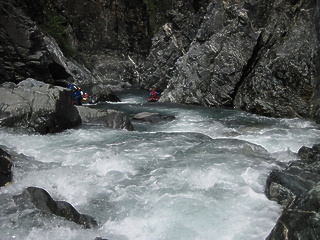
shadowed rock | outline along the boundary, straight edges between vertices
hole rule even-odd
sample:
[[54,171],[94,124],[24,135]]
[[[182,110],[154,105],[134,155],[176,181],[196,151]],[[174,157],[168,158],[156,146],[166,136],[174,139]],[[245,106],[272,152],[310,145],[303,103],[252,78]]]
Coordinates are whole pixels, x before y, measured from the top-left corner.
[[12,170],[11,172],[12,164],[11,155],[5,151],[1,148],[0,149],[0,187],[3,186],[12,181]]
[[106,85],[100,84],[99,85],[95,85],[92,89],[92,91],[91,98],[93,103],[104,102],[108,101],[113,102],[120,102],[120,99],[114,93],[111,89],[111,88]]

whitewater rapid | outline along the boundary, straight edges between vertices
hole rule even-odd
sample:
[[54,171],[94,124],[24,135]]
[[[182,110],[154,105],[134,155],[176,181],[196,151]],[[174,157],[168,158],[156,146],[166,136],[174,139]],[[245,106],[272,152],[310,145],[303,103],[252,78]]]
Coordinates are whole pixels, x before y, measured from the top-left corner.
[[[100,237],[111,240],[247,240],[264,239],[270,232],[281,212],[280,206],[266,198],[264,191],[265,182],[268,174],[274,168],[280,168],[286,163],[296,159],[296,153],[302,145],[311,146],[320,140],[320,128],[314,122],[298,119],[278,119],[268,118],[230,109],[218,109],[174,104],[154,103],[150,104],[145,102],[148,93],[138,90],[120,94],[121,103],[114,104],[110,103],[101,104],[100,108],[114,108],[127,112],[130,116],[143,111],[157,112],[177,117],[174,121],[155,124],[133,122],[135,128],[133,132],[105,128],[98,126],[84,126],[53,135],[44,135],[29,134],[9,129],[0,129],[0,145],[11,150],[15,164],[14,171],[14,182],[7,187],[0,189],[0,239],[67,239],[88,240]],[[73,223],[33,209],[19,209],[12,200],[12,196],[19,194],[28,186],[34,186],[46,189],[54,199],[68,201],[80,212],[93,216],[99,223],[98,229],[84,229]]]

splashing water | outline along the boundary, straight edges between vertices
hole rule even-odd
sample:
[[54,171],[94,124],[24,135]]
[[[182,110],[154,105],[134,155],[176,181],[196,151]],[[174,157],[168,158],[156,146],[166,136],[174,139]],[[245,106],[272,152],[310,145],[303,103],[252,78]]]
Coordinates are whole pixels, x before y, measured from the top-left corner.
[[[136,113],[144,111],[156,112],[176,116],[174,121],[155,124],[134,122],[135,131],[131,132],[94,126],[84,126],[53,135],[26,134],[7,129],[0,129],[1,145],[11,149],[15,164],[14,173],[14,182],[7,187],[0,189],[0,233],[1,239],[81,239],[86,240],[100,237],[112,240],[233,240],[249,240],[264,239],[273,227],[281,211],[280,206],[265,197],[264,188],[267,175],[274,168],[278,168],[281,163],[296,159],[295,153],[302,145],[311,146],[320,140],[320,130],[318,125],[304,120],[296,119],[277,119],[262,117],[239,111],[159,103],[144,103],[142,95],[128,95],[122,94],[122,103],[112,104],[101,104],[100,108],[115,108],[126,112],[131,116]],[[75,224],[39,211],[19,209],[12,200],[12,196],[19,194],[28,186],[42,187],[47,190],[55,200],[69,201],[79,212],[93,216],[100,223],[97,229],[84,229]]]

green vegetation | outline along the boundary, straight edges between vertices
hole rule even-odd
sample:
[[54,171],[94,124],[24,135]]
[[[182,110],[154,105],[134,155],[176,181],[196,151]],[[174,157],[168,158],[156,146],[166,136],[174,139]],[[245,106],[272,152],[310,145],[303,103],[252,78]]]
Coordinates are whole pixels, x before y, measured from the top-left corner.
[[42,29],[55,39],[63,52],[66,56],[73,56],[76,54],[75,50],[71,48],[67,41],[67,37],[66,30],[67,21],[63,16],[59,15],[54,15],[49,17],[40,25]]
[[67,40],[67,32],[66,34],[67,20],[58,12],[60,12],[55,4],[55,0],[36,0],[38,1],[30,0],[15,0],[17,5],[24,11],[27,16],[28,16],[41,27],[42,30],[46,32],[56,40],[59,46],[65,55],[75,57],[76,55],[76,50],[72,49]]
[[151,29],[153,35],[157,33],[159,29],[164,23],[168,22],[168,18],[166,12],[172,8],[172,4],[173,0],[144,0],[145,5],[146,4],[149,15]]

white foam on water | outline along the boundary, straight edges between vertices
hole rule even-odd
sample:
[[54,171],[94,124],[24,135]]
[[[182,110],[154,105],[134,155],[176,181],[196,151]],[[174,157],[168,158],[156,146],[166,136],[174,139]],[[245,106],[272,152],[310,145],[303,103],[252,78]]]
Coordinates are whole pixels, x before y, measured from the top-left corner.
[[[264,187],[267,175],[280,162],[294,160],[296,151],[303,145],[309,145],[320,141],[319,127],[310,122],[298,119],[288,120],[279,120],[260,117],[241,112],[206,109],[188,107],[184,109],[167,109],[168,113],[174,113],[176,120],[150,126],[151,132],[132,132],[96,127],[86,127],[66,131],[60,134],[41,136],[43,135],[22,134],[0,129],[1,144],[30,157],[18,159],[15,169],[15,181],[7,187],[1,189],[0,199],[3,206],[0,215],[0,236],[8,239],[40,239],[94,239],[100,237],[116,240],[156,240],[165,239],[176,240],[180,239],[201,240],[249,240],[264,239],[272,229],[282,208],[274,202],[269,201],[264,194]],[[55,200],[69,201],[79,212],[94,216],[102,224],[96,229],[87,230],[57,218],[29,216],[29,212],[21,210],[13,211],[15,204],[4,200],[22,192],[24,188],[31,186],[41,187],[47,190]],[[22,217],[27,215],[34,225],[25,223]],[[37,219],[43,219],[45,224],[37,223]],[[9,231],[10,227],[19,225],[19,229],[13,228]]]

